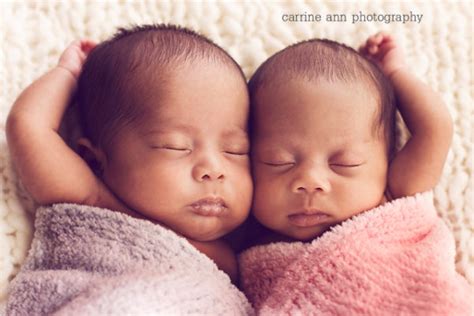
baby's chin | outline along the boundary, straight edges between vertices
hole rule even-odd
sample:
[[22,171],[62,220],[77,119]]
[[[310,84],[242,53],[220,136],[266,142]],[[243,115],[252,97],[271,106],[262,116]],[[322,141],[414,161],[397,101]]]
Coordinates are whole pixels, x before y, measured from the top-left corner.
[[202,242],[211,241],[219,239],[231,231],[231,229],[226,229],[221,226],[223,225],[219,225],[206,225],[206,228],[199,224],[199,227],[193,226],[195,227],[183,227],[178,230],[174,231],[178,233],[189,239]]
[[185,237],[192,240],[202,242],[207,242],[217,240],[221,238],[221,237],[225,235],[224,233],[214,233],[210,232],[212,233],[191,234],[181,234]]
[[323,227],[317,227],[301,228],[293,229],[285,231],[281,231],[277,232],[281,235],[281,240],[295,241],[308,242],[313,240],[319,237],[329,230],[330,226],[325,226]]

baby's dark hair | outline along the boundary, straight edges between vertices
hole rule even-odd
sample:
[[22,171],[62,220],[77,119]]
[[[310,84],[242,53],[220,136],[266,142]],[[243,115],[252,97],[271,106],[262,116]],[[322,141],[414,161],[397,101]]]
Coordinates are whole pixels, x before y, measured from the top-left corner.
[[[96,46],[90,53],[85,62],[78,82],[77,99],[80,121],[84,136],[90,140],[94,145],[106,145],[112,138],[118,129],[138,121],[147,114],[147,107],[143,106],[151,96],[158,96],[158,101],[165,91],[167,79],[172,73],[184,65],[201,61],[218,63],[227,66],[245,81],[245,77],[240,67],[226,51],[207,38],[187,28],[172,25],[159,24],[135,26],[127,29],[122,28],[110,39]],[[150,83],[153,84],[154,89],[150,89]]]
[[340,43],[325,39],[311,39],[294,44],[278,52],[265,61],[257,70],[248,82],[251,104],[251,125],[253,125],[253,117],[252,113],[256,103],[258,91],[265,85],[282,84],[289,80],[300,78],[315,82],[322,80],[333,82],[362,83],[376,92],[378,97],[379,107],[377,118],[374,122],[374,131],[383,133],[386,142],[389,158],[395,153],[395,126],[396,100],[392,85],[388,79],[376,65],[352,48]]

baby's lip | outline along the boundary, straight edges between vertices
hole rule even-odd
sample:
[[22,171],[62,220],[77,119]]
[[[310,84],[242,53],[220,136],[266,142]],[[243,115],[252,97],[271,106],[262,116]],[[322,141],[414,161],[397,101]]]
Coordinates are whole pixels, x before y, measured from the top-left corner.
[[299,210],[297,210],[291,213],[289,216],[300,214],[307,215],[324,214],[328,215],[327,214],[327,212],[320,210],[321,209],[310,207],[312,208],[303,208]]
[[289,215],[288,216],[289,221],[294,225],[298,227],[308,227],[315,226],[327,221],[330,217],[329,215],[322,211],[315,209],[304,209],[306,210],[297,211]]
[[206,197],[196,201],[189,205],[194,213],[203,216],[219,216],[224,214],[228,210],[227,206],[225,202],[221,197],[212,196],[210,197]]

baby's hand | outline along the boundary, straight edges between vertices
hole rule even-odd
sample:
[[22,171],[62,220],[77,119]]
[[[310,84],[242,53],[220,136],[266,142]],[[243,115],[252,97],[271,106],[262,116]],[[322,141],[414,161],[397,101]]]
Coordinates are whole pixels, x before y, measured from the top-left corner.
[[365,44],[359,48],[359,52],[377,64],[381,68],[385,75],[389,77],[397,70],[405,66],[404,56],[401,48],[397,44],[391,35],[379,31],[378,33],[368,38]]
[[85,39],[83,40],[77,40],[71,43],[65,50],[62,54],[57,65],[69,71],[76,79],[78,78],[85,60],[90,51],[96,46],[96,43],[90,40]]

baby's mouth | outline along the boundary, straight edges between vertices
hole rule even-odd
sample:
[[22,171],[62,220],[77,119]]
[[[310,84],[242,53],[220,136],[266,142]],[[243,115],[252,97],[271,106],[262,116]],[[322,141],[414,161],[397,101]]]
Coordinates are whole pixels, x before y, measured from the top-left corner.
[[203,216],[220,216],[225,214],[228,210],[227,206],[225,202],[222,198],[218,197],[207,197],[202,199],[201,199],[190,204],[191,209],[195,214]]
[[318,210],[304,210],[288,215],[289,222],[298,227],[310,227],[318,225],[325,222],[330,219],[330,216],[327,214]]

